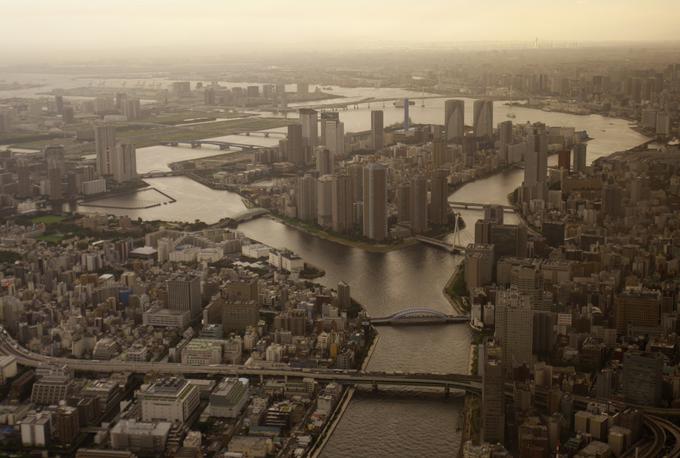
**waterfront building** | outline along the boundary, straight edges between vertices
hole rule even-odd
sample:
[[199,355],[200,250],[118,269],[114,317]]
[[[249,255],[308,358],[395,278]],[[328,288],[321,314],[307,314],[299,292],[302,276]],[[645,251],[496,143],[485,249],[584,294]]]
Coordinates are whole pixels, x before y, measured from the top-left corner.
[[354,223],[353,218],[352,184],[350,176],[345,174],[333,175],[331,195],[332,215],[332,230],[339,233],[345,233],[351,231]]
[[384,131],[383,110],[371,110],[371,145],[374,151],[379,151],[383,149],[384,145]]
[[116,145],[115,154],[113,158],[112,178],[117,182],[122,183],[133,180],[137,177],[136,160],[136,147],[132,144],[128,144],[120,143]]
[[587,151],[587,143],[577,143],[572,146],[573,164],[572,171],[575,173],[584,173],[586,169]]
[[286,156],[288,161],[299,167],[304,166],[306,162],[305,151],[305,147],[302,135],[302,124],[290,124],[287,128]]
[[465,253],[465,281],[468,291],[472,291],[475,288],[487,285],[493,282],[494,258],[494,246],[489,244],[468,244]]
[[410,211],[411,229],[414,234],[421,234],[428,231],[428,223],[427,210],[428,206],[427,201],[427,179],[422,175],[417,175],[411,181],[410,204]]
[[387,169],[382,165],[374,163],[366,166],[363,170],[363,235],[371,240],[382,241],[387,237]]
[[453,99],[445,101],[445,111],[444,124],[446,132],[446,138],[447,142],[460,140],[464,135],[464,116],[465,104],[464,100]]
[[303,177],[297,178],[296,195],[297,218],[304,221],[315,221],[317,214],[317,189],[316,178],[309,174],[307,174]]
[[302,136],[304,145],[308,151],[313,152],[319,144],[318,133],[318,113],[316,110],[307,108],[301,108],[299,111],[299,117],[302,128]]
[[443,225],[448,223],[449,204],[448,203],[448,171],[445,169],[437,169],[433,171],[430,183],[430,197],[429,220],[434,225]]
[[332,199],[333,177],[330,175],[324,175],[317,180],[317,224],[325,228],[330,228],[332,225]]
[[112,176],[114,172],[114,156],[116,152],[116,145],[115,126],[100,125],[94,127],[95,147],[97,168],[97,172],[102,176]]
[[339,112],[335,111],[322,111],[320,114],[320,126],[319,145],[327,145],[326,140],[326,122],[331,121],[339,121]]
[[489,356],[489,344],[486,344],[485,355],[485,360],[482,362],[483,366],[482,395],[482,418],[481,433],[483,441],[493,444],[498,443],[505,444],[505,385],[504,368],[501,361],[493,358]]
[[473,129],[475,137],[486,137],[490,138],[493,137],[493,100],[475,100],[473,107]]
[[410,221],[411,201],[411,184],[408,182],[403,182],[398,185],[396,192],[397,213],[398,223],[405,223]]

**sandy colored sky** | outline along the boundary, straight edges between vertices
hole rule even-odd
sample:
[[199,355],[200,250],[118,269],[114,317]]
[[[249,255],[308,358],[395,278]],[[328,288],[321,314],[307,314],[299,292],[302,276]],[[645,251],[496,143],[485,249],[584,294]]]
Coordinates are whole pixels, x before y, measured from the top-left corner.
[[454,43],[464,41],[531,41],[535,39],[562,41],[653,41],[680,40],[677,20],[680,16],[680,0],[317,0],[0,0],[1,35],[8,51],[102,49],[141,47],[244,47],[300,46],[305,47],[361,47],[386,43]]

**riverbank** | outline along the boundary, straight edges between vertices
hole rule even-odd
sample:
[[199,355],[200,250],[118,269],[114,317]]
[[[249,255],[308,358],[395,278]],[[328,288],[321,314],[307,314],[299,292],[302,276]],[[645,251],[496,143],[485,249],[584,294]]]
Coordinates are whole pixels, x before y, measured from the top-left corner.
[[466,300],[467,294],[467,290],[465,286],[465,277],[464,272],[465,270],[464,261],[461,261],[453,272],[443,289],[443,294],[453,309],[460,315],[470,314],[470,303]]
[[361,249],[368,252],[381,253],[385,253],[405,248],[419,243],[416,239],[410,238],[396,244],[375,244],[356,240],[352,240],[341,237],[319,229],[309,227],[305,223],[278,215],[270,214],[267,217],[295,229],[312,236],[339,244],[348,247]]

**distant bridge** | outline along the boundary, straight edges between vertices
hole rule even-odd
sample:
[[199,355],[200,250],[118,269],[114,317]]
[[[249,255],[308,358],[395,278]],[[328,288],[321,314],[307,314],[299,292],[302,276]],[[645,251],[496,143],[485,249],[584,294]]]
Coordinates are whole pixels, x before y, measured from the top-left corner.
[[466,209],[477,209],[482,210],[487,206],[491,205],[503,208],[504,211],[509,212],[514,212],[515,210],[514,206],[507,205],[491,204],[487,204],[476,202],[449,201],[449,205],[451,208]]
[[425,236],[421,235],[416,235],[415,239],[423,243],[431,245],[437,247],[442,248],[451,253],[460,254],[464,254],[465,250],[464,246],[458,245],[450,244],[443,240]]
[[420,307],[416,307],[403,310],[385,317],[371,318],[369,320],[372,324],[377,326],[382,325],[420,325],[443,324],[448,324],[465,323],[469,322],[470,317],[466,315],[460,316],[451,315],[432,309]]
[[269,213],[268,209],[260,208],[255,208],[249,209],[229,218],[233,221],[237,223],[241,223],[246,222],[264,215]]
[[185,171],[181,170],[168,170],[164,171],[160,170],[153,170],[138,174],[138,178],[158,178],[163,177],[180,176],[185,175]]
[[180,140],[176,141],[172,141],[160,142],[161,145],[175,147],[183,145],[187,145],[193,148],[200,148],[204,145],[210,145],[219,147],[220,150],[227,150],[233,148],[238,148],[242,150],[253,150],[263,148],[262,146],[227,141],[207,140]]
[[253,131],[251,132],[246,132],[234,134],[240,136],[256,136],[268,138],[270,137],[287,138],[287,132],[271,131]]

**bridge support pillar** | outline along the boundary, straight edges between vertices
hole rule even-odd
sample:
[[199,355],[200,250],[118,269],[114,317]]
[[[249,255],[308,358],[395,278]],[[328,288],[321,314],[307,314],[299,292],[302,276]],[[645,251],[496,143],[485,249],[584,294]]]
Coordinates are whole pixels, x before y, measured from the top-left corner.
[[377,392],[379,391],[378,384],[375,382],[372,383],[372,388],[373,392]]
[[445,398],[449,398],[450,396],[450,387],[448,385],[444,387],[446,388],[445,389],[444,394]]

